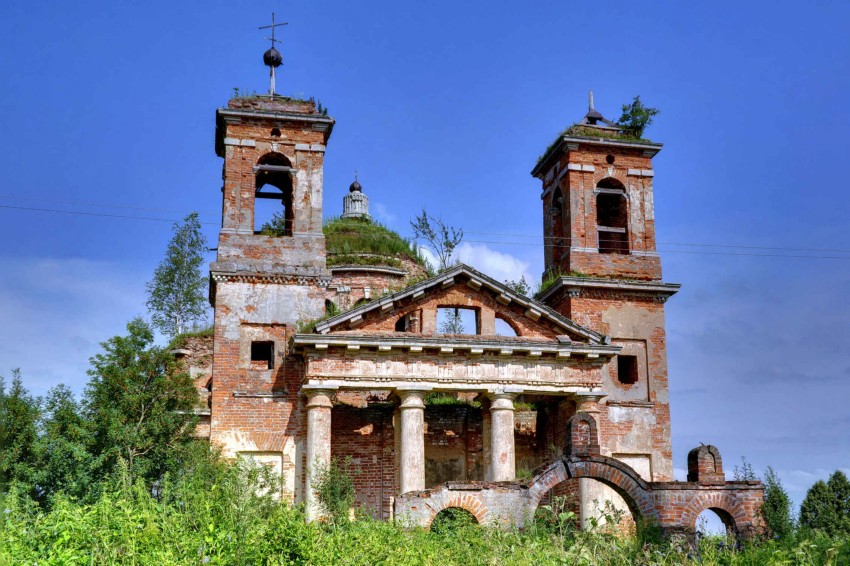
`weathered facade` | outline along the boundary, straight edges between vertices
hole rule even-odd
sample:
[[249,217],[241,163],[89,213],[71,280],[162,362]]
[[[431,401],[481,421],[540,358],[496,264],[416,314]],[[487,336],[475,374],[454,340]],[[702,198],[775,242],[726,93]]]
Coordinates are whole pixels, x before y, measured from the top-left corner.
[[[560,136],[532,171],[542,182],[543,230],[548,286],[532,299],[463,264],[428,278],[416,258],[347,251],[344,257],[329,253],[323,228],[323,157],[335,122],[311,103],[274,96],[236,98],[217,112],[216,151],[223,159],[222,224],[217,257],[210,270],[210,298],[215,310],[211,379],[198,369],[199,386],[210,391],[208,437],[229,456],[246,456],[273,467],[282,476],[282,496],[306,504],[310,518],[319,516],[311,485],[315,472],[335,457],[352,459],[359,505],[378,516],[427,525],[444,506],[465,507],[481,520],[523,524],[539,503],[554,494],[571,496],[585,518],[597,501],[610,500],[633,514],[658,520],[667,531],[693,530],[698,512],[711,507],[743,535],[751,531],[761,486],[725,483],[717,451],[696,456],[692,483],[674,483],[663,304],[680,286],[663,282],[655,241],[652,158],[662,146],[629,139],[591,110],[580,127]],[[345,199],[345,222],[369,223],[368,200],[356,180]],[[261,198],[279,203],[279,223],[273,232],[255,222],[255,205]],[[465,328],[447,331],[440,317],[465,312]]]

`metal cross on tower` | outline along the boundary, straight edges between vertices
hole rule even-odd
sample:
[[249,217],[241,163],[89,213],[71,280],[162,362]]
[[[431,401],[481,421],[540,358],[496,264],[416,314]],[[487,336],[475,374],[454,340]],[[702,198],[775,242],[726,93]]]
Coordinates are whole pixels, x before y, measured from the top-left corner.
[[288,22],[279,23],[275,23],[275,14],[273,11],[271,25],[261,26],[257,29],[271,29],[271,37],[264,38],[271,41],[271,48],[265,52],[263,58],[265,65],[269,66],[270,70],[270,84],[269,95],[273,97],[275,94],[275,68],[281,65],[283,59],[281,53],[275,48],[275,43],[280,43],[280,40],[275,39],[275,28],[281,26],[288,25]]

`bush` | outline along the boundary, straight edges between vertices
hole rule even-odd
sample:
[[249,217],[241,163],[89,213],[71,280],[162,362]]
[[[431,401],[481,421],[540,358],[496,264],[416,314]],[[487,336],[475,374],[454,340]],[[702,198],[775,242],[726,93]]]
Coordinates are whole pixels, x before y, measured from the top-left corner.
[[350,458],[346,458],[342,463],[334,457],[325,468],[318,470],[313,478],[313,488],[320,507],[322,511],[332,523],[337,524],[348,522],[350,512],[355,500],[355,490],[351,470],[351,463]]

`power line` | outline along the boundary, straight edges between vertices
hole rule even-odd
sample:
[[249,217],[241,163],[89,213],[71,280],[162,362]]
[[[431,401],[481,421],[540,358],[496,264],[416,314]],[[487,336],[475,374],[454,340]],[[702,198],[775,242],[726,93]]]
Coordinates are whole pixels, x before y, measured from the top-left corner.
[[[30,207],[15,206],[9,205],[0,205],[0,208],[31,211],[47,212],[77,215],[101,217],[106,217],[123,219],[144,220],[170,222],[178,222],[179,220],[164,218],[146,217],[126,215],[120,215],[103,213],[80,211],[73,211],[65,210]],[[218,225],[218,223],[210,222],[201,222],[201,224],[214,225]]]
[[[0,199],[8,199],[41,202],[49,202],[55,204],[63,204],[81,206],[88,206],[104,208],[115,208],[131,210],[147,211],[164,212],[180,214],[185,214],[185,212],[177,210],[169,209],[155,208],[132,206],[117,204],[109,204],[73,201],[66,201],[44,198],[23,196],[17,195],[0,195]],[[216,216],[221,212],[205,212],[199,211],[198,214],[203,215],[209,215]]]
[[[764,254],[758,253],[682,250],[658,249],[658,253],[673,253],[682,254],[736,256],[787,258],[836,259],[850,259],[850,255],[846,256],[799,254]],[[179,219],[163,218],[114,214],[82,211],[75,211],[55,209],[6,205],[0,205],[0,208],[7,209],[58,213],[63,214],[124,219],[169,222],[179,222]],[[833,253],[846,253],[850,254],[850,250],[838,250],[807,248],[797,248],[742,246],[716,244],[659,243],[665,245],[751,249],[757,249],[769,251],[799,251]],[[463,240],[469,243],[539,247],[541,243],[483,240]],[[205,225],[221,225],[217,222],[199,222]],[[382,238],[377,235],[361,235],[360,237]],[[488,234],[481,232],[467,232],[479,234]],[[507,234],[500,234],[504,236],[510,236]]]

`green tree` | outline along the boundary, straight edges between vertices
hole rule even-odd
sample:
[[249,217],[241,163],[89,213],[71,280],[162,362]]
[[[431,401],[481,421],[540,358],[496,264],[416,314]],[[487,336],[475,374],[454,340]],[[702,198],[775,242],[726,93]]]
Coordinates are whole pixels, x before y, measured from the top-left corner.
[[794,523],[791,511],[791,504],[790,499],[782,484],[780,479],[772,468],[768,466],[764,479],[764,501],[761,511],[765,522],[772,534],[780,538],[785,538],[794,533]]
[[510,288],[514,291],[522,295],[526,296],[530,296],[531,292],[531,288],[529,284],[525,279],[523,275],[519,280],[505,280],[505,285]]
[[158,478],[173,462],[176,454],[191,441],[195,423],[192,411],[197,401],[197,392],[190,377],[179,369],[171,355],[163,349],[153,345],[153,330],[142,319],[135,319],[127,325],[128,335],[112,337],[102,344],[104,352],[91,358],[90,382],[87,387],[84,402],[85,414],[93,426],[93,451],[99,473],[110,472],[119,459],[126,461],[131,477]]
[[618,122],[623,128],[625,135],[630,138],[641,139],[646,128],[653,123],[653,118],[660,112],[657,108],[646,107],[641,101],[639,96],[635,96],[631,104],[624,104],[622,107],[622,114]]
[[31,396],[23,385],[19,368],[12,371],[11,384],[7,390],[4,376],[0,376],[0,493],[6,492],[10,483],[15,482],[23,484],[28,491],[32,492],[34,485],[34,475],[37,465],[36,445],[38,440],[38,423],[41,413],[40,400]]
[[206,238],[202,234],[197,212],[193,212],[184,218],[183,222],[174,224],[172,238],[168,245],[165,256],[155,271],[153,278],[146,286],[148,295],[147,306],[151,314],[154,326],[166,335],[173,337],[185,331],[188,324],[205,320],[207,311],[207,300],[205,296],[207,281],[201,271],[207,246]]
[[452,257],[455,250],[463,238],[463,230],[446,225],[440,218],[428,217],[427,211],[423,209],[422,214],[410,222],[416,240],[423,239],[425,243],[436,256],[439,264],[436,269],[442,271],[449,268],[452,264]]
[[839,470],[832,474],[827,482],[818,481],[809,489],[800,509],[800,525],[815,530],[819,530],[831,535],[850,535],[850,482],[845,474]]
[[444,334],[465,334],[465,328],[459,308],[449,309],[445,317],[440,323],[439,328],[439,333]]
[[92,471],[93,458],[89,449],[92,441],[92,431],[89,422],[84,418],[81,407],[68,387],[60,384],[49,391],[44,403],[44,411],[40,428],[41,432],[37,445],[37,469],[34,475],[37,488],[36,499],[43,504],[50,504],[55,495],[61,493],[79,499],[87,499],[91,493],[93,480]]

